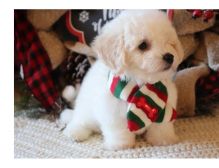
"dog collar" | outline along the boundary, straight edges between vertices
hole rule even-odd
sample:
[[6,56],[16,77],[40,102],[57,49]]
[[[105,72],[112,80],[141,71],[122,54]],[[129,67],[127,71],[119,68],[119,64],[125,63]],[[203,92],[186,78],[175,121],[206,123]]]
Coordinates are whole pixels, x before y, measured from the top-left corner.
[[164,83],[160,81],[154,84],[147,83],[140,86],[135,82],[131,80],[132,81],[121,80],[121,78],[110,73],[109,75],[108,84],[109,89],[113,96],[124,101],[128,102],[127,117],[127,124],[128,128],[131,132],[140,133],[144,132],[149,125],[154,122],[158,123],[165,122],[170,122],[176,118],[176,112],[174,108],[169,104],[167,102],[168,97],[167,88]]

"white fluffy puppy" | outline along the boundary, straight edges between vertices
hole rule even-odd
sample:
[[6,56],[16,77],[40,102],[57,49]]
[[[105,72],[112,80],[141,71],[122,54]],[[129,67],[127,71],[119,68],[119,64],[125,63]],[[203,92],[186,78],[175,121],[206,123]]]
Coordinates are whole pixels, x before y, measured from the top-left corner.
[[[154,83],[161,80],[165,81],[168,93],[168,98],[167,102],[171,104],[174,108],[176,107],[177,95],[175,86],[172,79],[178,65],[181,61],[183,57],[183,51],[175,31],[167,17],[163,12],[156,10],[127,10],[122,12],[119,16],[104,26],[100,35],[95,40],[93,44],[93,48],[99,58],[89,71],[85,77],[76,100],[74,110],[65,110],[60,119],[67,121],[66,116],[71,117],[64,131],[65,135],[77,141],[82,141],[87,139],[94,131],[101,131],[104,137],[104,144],[107,149],[122,149],[132,147],[135,143],[135,134],[131,132],[127,129],[127,120],[126,116],[128,104],[124,101],[118,99],[111,94],[107,86],[108,76],[110,71],[123,78],[134,80],[140,85],[146,83]],[[166,145],[176,143],[177,139],[172,122],[166,123],[152,123],[147,129],[146,140],[153,145]]]

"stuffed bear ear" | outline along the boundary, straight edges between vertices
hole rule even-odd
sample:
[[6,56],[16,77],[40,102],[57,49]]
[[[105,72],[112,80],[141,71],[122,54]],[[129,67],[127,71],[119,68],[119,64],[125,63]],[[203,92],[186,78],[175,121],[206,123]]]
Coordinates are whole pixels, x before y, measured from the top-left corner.
[[183,47],[179,39],[176,37],[174,43],[172,45],[176,52],[177,56],[177,57],[174,58],[176,59],[178,64],[179,64],[185,59],[185,55],[184,52]]
[[179,59],[180,61],[178,62],[182,62],[184,58],[184,52],[183,47],[180,41],[178,40],[180,39],[177,39],[176,46],[176,50],[179,57]]
[[125,64],[125,53],[124,40],[123,33],[117,30],[117,31],[108,29],[105,26],[105,28],[101,34],[97,36],[93,43],[92,44],[92,48],[97,55],[97,57],[105,63],[109,68],[113,70],[117,73],[121,73]]

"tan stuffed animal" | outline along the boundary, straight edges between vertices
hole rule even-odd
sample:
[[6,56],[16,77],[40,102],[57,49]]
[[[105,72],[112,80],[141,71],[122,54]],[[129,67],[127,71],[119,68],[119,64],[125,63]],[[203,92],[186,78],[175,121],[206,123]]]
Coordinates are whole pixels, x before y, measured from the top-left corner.
[[195,86],[198,79],[209,74],[209,70],[207,66],[204,64],[201,65],[189,68],[184,69],[178,72],[176,76],[176,83],[178,94],[177,108],[177,112],[178,116],[194,116],[195,114],[196,97],[195,92]]
[[32,24],[38,32],[38,35],[43,45],[49,56],[51,61],[52,67],[54,69],[63,61],[66,55],[67,51],[62,41],[58,38],[57,34],[51,30],[52,25],[68,10],[28,10],[27,13],[27,17],[28,19]]
[[179,36],[181,42],[184,49],[184,60],[188,59],[193,66],[189,68],[185,68],[179,71],[176,76],[176,83],[178,91],[178,99],[177,108],[178,116],[195,116],[196,100],[196,92],[195,88],[197,80],[208,75],[209,75],[210,71],[208,67],[215,71],[219,71],[219,34],[215,33],[218,29],[218,21],[215,16],[217,13],[216,11],[215,14],[208,22],[203,21],[202,17],[194,19],[191,14],[188,10],[175,10],[174,12],[173,23]]

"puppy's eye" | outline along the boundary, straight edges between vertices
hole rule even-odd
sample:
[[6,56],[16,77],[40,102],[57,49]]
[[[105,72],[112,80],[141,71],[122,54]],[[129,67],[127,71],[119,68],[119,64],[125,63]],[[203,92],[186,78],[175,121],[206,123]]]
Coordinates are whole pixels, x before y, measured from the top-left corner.
[[144,51],[148,48],[148,46],[146,42],[144,40],[138,47],[139,50]]

